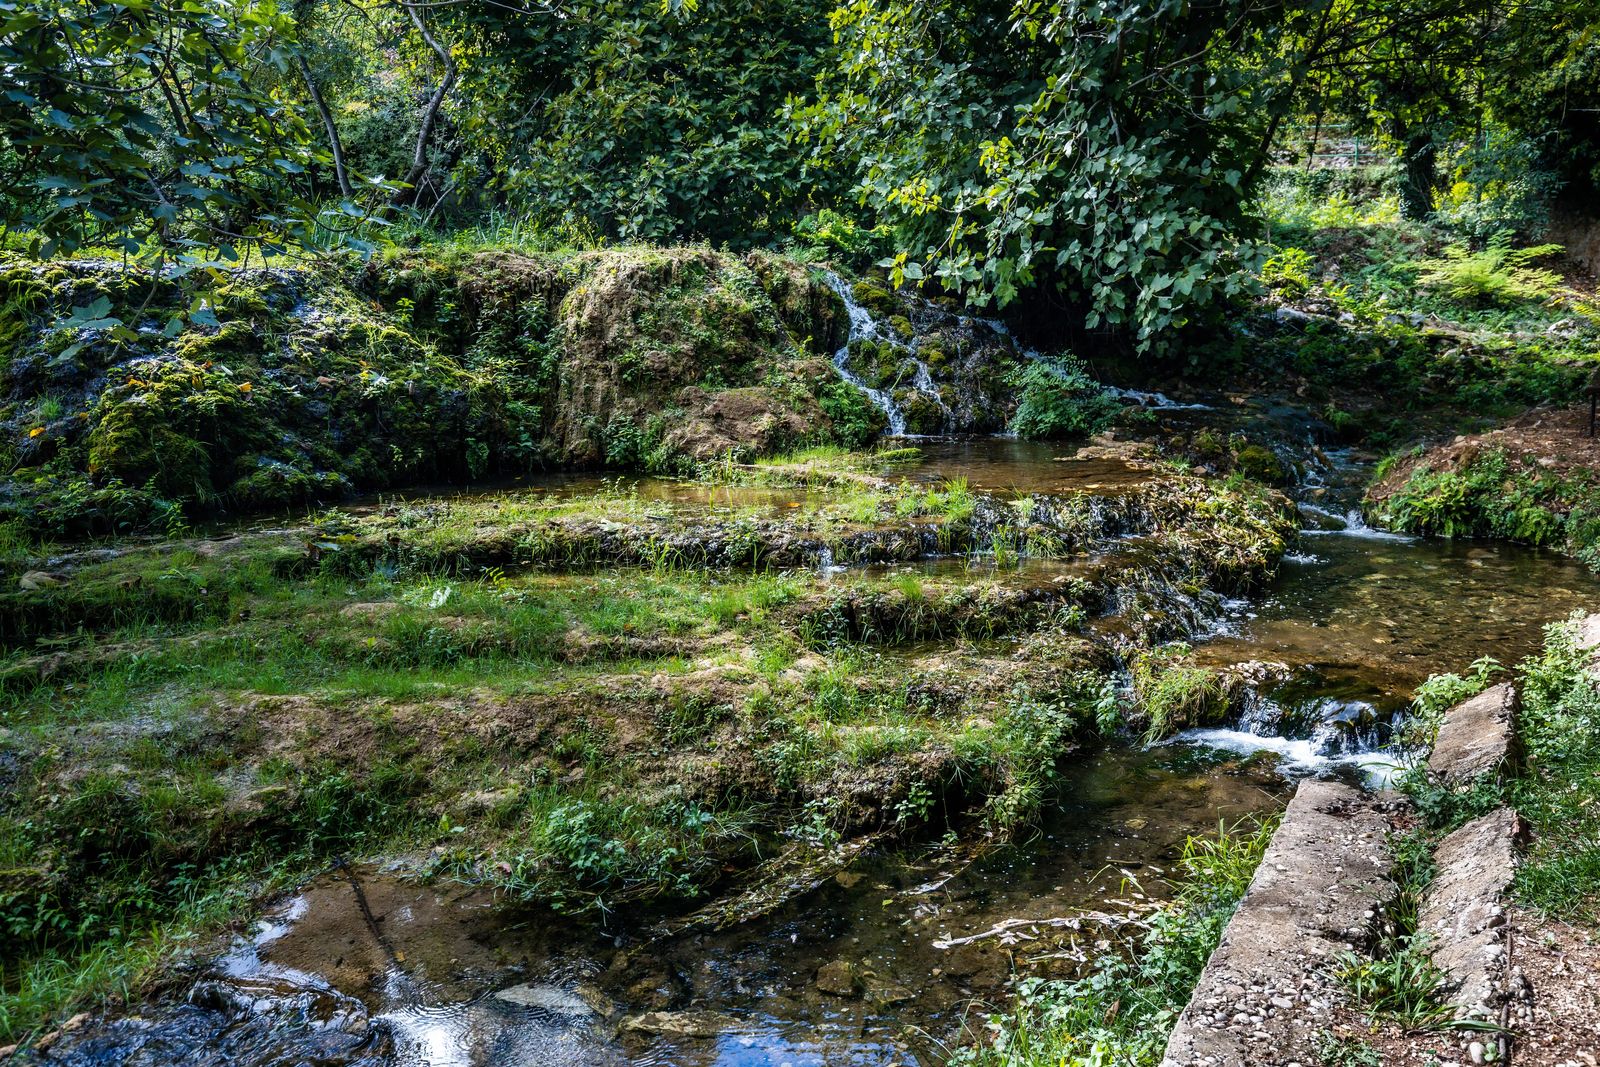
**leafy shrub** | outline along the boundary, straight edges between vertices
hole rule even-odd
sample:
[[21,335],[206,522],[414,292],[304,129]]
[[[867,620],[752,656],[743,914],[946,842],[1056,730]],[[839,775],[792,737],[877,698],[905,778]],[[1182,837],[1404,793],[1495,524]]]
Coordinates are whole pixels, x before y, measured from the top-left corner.
[[878,257],[887,245],[890,234],[888,227],[880,226],[869,228],[859,225],[853,220],[830,209],[824,209],[801,218],[793,225],[793,235],[808,258],[835,261],[843,265],[859,266]]
[[1010,424],[1010,431],[1025,439],[1052,439],[1095,434],[1109,425],[1121,409],[1121,405],[1107,389],[1089,375],[1081,362],[1069,355],[1055,359],[1030,361],[1008,379],[1021,390],[1020,402]]
[[1544,244],[1518,249],[1511,248],[1511,231],[1499,231],[1482,250],[1474,252],[1461,245],[1447,247],[1442,257],[1418,261],[1416,265],[1421,271],[1419,283],[1459,301],[1478,306],[1543,300],[1553,296],[1561,277],[1551,270],[1531,266],[1539,259],[1562,251],[1562,245]]
[[850,449],[866,448],[887,426],[887,417],[876,407],[862,390],[844,380],[834,380],[823,384],[818,395],[819,405],[832,424],[833,436],[838,443]]
[[1549,221],[1549,207],[1560,189],[1561,179],[1557,173],[1540,165],[1539,159],[1529,151],[1529,143],[1519,138],[1499,137],[1473,143],[1464,152],[1458,163],[1458,178],[1442,196],[1435,217],[1436,221],[1472,240],[1485,240],[1510,229],[1522,234],[1542,233]]

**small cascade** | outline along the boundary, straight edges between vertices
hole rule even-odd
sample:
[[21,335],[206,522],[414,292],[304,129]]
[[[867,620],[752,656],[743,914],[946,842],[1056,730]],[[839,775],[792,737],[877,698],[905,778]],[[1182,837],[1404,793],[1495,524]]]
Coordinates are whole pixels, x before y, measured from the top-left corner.
[[1312,536],[1338,535],[1369,540],[1407,543],[1416,540],[1410,536],[1375,528],[1366,523],[1360,509],[1352,507],[1345,510],[1342,514],[1327,508],[1303,502],[1299,505],[1303,513],[1308,513],[1326,521],[1326,525],[1306,528],[1301,531],[1303,535]]
[[[941,302],[905,292],[889,293],[866,281],[871,294],[858,298],[858,289],[830,270],[821,277],[844,304],[849,321],[848,337],[832,358],[840,377],[863,392],[885,416],[890,436],[984,433],[1004,435],[1011,402],[1006,376],[995,371],[1021,360],[1054,364],[1047,356],[1019,341],[1002,320],[962,313]],[[1167,412],[1212,410],[1209,404],[1178,402],[1164,393],[1107,387],[1112,394],[1128,405]]]
[[1403,761],[1389,748],[1399,716],[1387,716],[1366,701],[1324,697],[1284,704],[1267,693],[1252,689],[1233,724],[1224,727],[1184,730],[1168,742],[1201,745],[1245,756],[1268,751],[1281,757],[1281,769],[1294,774],[1317,774],[1343,767],[1358,771],[1375,785],[1386,785],[1405,768]]
[[1295,488],[1301,514],[1311,520],[1302,531],[1303,535],[1318,536],[1336,535],[1379,541],[1410,542],[1415,538],[1372,527],[1366,522],[1361,510],[1353,501],[1359,497],[1359,485],[1351,482],[1351,459],[1347,451],[1323,451],[1312,438],[1307,439],[1303,453],[1292,461],[1300,476]]
[[[847,339],[834,355],[833,364],[843,379],[862,391],[887,418],[890,436],[909,436],[906,409],[895,396],[896,388],[908,387],[916,396],[937,409],[942,417],[941,431],[954,429],[955,416],[933,380],[930,368],[919,355],[921,337],[914,334],[909,340],[901,338],[894,328],[881,324],[868,309],[855,299],[850,287],[836,274],[827,271],[824,276],[828,285],[844,303],[850,323]],[[886,389],[872,385],[852,368],[853,353],[864,341],[887,347],[897,356],[900,373]],[[910,374],[909,384],[904,380],[908,369]]]
[[1137,407],[1172,411],[1185,410],[1212,410],[1212,406],[1202,403],[1184,403],[1174,400],[1162,393],[1153,391],[1145,391],[1109,386],[1109,391],[1123,401]]

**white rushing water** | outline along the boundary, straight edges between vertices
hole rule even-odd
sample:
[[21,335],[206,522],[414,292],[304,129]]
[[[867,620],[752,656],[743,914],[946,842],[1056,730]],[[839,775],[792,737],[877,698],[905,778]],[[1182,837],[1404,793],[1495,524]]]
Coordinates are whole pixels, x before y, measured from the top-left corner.
[[1415,541],[1414,537],[1375,528],[1367,524],[1358,508],[1350,508],[1341,513],[1310,503],[1303,502],[1299,505],[1301,510],[1341,524],[1335,527],[1302,529],[1302,534],[1308,536],[1345,536],[1370,540],[1409,543]]
[[[911,379],[908,386],[943,411],[947,426],[953,415],[932,378],[930,369],[918,355],[919,339],[914,337],[908,341],[900,338],[895,331],[880,324],[866,307],[857,302],[845,280],[830,271],[824,273],[825,281],[844,303],[850,324],[846,341],[834,355],[833,364],[843,379],[863,392],[886,417],[890,436],[908,436],[905,412],[895,398],[894,388],[878,389],[866,383],[851,367],[852,345],[862,341],[871,341],[890,346],[901,360],[902,368],[909,363]],[[904,373],[893,385],[901,385]]]
[[1338,755],[1328,755],[1317,738],[1294,739],[1276,735],[1265,736],[1245,730],[1229,728],[1205,728],[1183,731],[1170,739],[1169,744],[1192,744],[1248,756],[1263,752],[1274,753],[1282,757],[1279,768],[1294,774],[1311,775],[1346,767],[1359,771],[1371,785],[1378,788],[1389,786],[1407,767],[1394,753],[1382,749]]
[[1154,391],[1145,391],[1116,387],[1108,387],[1109,391],[1124,401],[1139,407],[1166,410],[1212,410],[1211,406],[1203,403],[1187,403],[1176,401],[1160,392]]

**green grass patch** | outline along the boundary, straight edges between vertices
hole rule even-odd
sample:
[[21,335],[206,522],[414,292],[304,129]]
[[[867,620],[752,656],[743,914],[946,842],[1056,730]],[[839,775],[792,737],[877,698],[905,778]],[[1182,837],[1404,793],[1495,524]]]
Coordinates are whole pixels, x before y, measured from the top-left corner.
[[[1526,755],[1522,773],[1505,785],[1492,776],[1462,791],[1448,792],[1429,785],[1421,773],[1408,777],[1407,785],[1431,828],[1441,834],[1503,803],[1513,806],[1532,827],[1532,841],[1515,878],[1517,900],[1555,918],[1593,925],[1600,923],[1600,828],[1592,814],[1600,808],[1600,684],[1591,673],[1592,653],[1578,648],[1575,621],[1547,626],[1543,651],[1517,665],[1512,677],[1522,696],[1517,729]],[[1457,702],[1489,685],[1497,666],[1482,660],[1469,677],[1437,676],[1423,688],[1440,696],[1432,705]]]

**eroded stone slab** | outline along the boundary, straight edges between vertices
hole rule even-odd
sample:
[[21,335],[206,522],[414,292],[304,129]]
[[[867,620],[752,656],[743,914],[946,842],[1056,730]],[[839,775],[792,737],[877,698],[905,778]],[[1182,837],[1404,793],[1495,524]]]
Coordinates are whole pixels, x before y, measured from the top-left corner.
[[1328,972],[1334,956],[1369,942],[1375,915],[1393,892],[1389,876],[1393,861],[1386,839],[1391,826],[1382,808],[1390,801],[1335,781],[1302,782],[1259,868],[1170,1038],[1162,1067],[1278,1067],[1319,1062],[1312,1045],[1338,996]]
[[1435,850],[1436,876],[1422,897],[1417,928],[1429,936],[1429,953],[1448,979],[1450,999],[1468,1015],[1483,1019],[1497,1019],[1509,993],[1509,964],[1505,907],[1516,864],[1516,843],[1521,833],[1521,822],[1515,811],[1503,807],[1464,825],[1444,839]]
[[1515,729],[1518,693],[1510,683],[1500,683],[1445,712],[1428,764],[1430,774],[1445,785],[1453,787],[1467,785],[1482,775],[1513,770],[1518,758]]
[[1578,623],[1576,637],[1578,648],[1591,653],[1591,672],[1600,675],[1600,614],[1591,614]]

